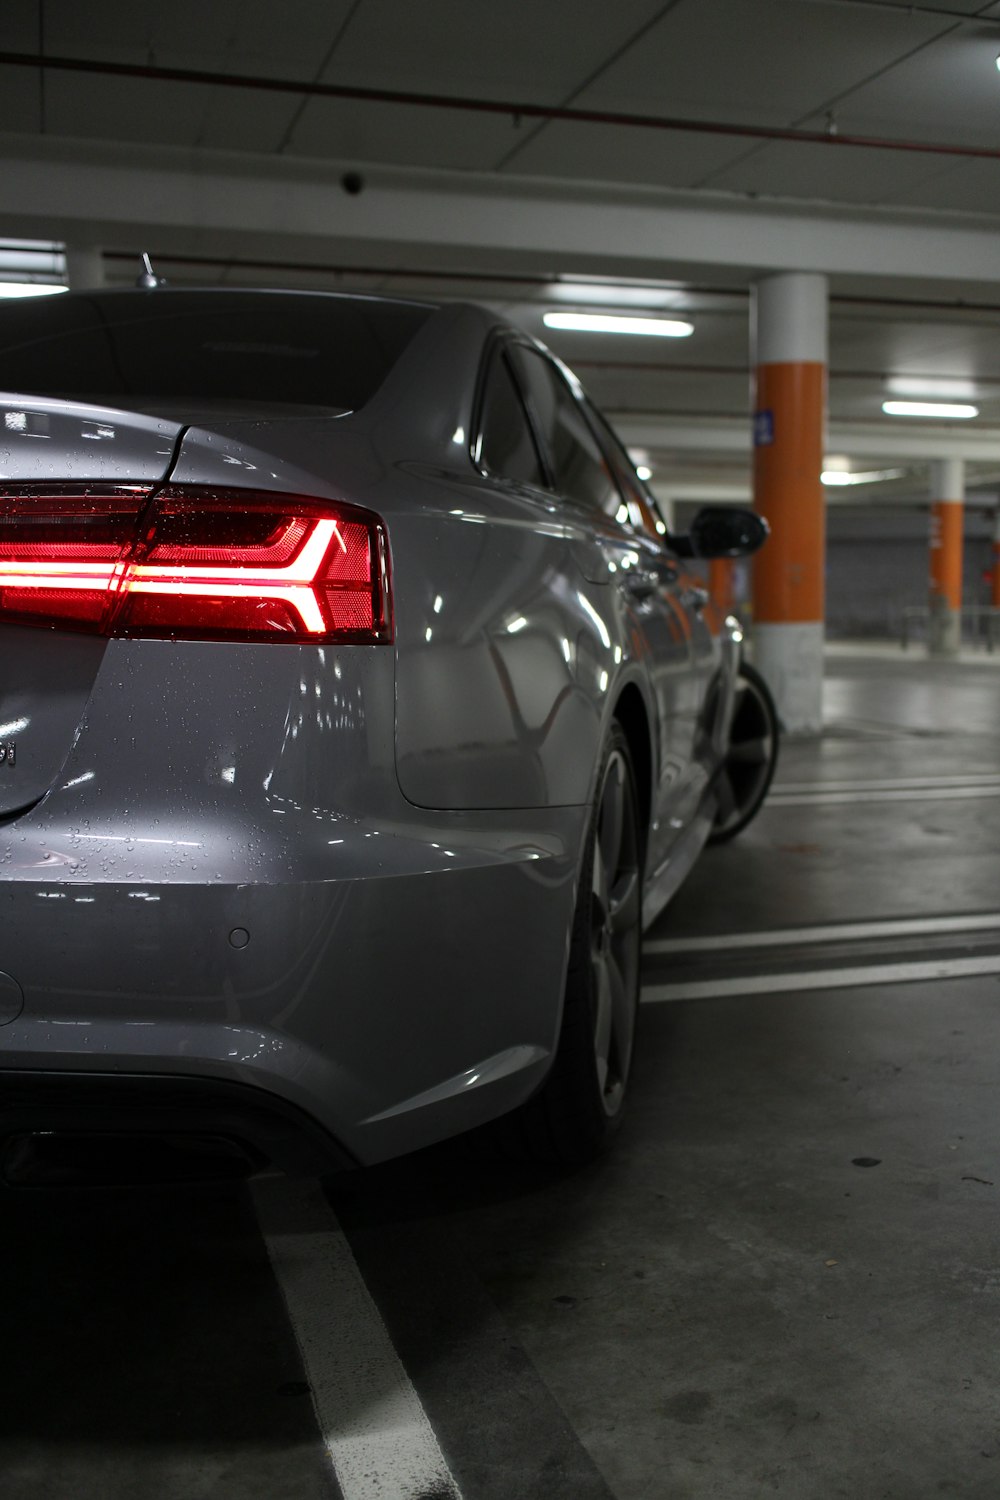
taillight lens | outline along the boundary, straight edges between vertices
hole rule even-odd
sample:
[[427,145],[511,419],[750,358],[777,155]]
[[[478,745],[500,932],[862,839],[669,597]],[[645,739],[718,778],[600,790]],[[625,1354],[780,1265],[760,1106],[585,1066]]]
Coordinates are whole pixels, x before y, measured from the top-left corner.
[[52,495],[0,492],[0,617],[20,622],[89,629],[112,635],[311,641],[384,642],[393,639],[386,536],[380,520],[367,511],[298,497],[177,487],[151,498],[148,488]]
[[83,489],[52,493],[0,491],[0,616],[25,623],[42,624],[55,623],[100,629],[120,582],[126,560],[135,541],[137,522],[150,493],[149,487],[123,487],[98,493]]

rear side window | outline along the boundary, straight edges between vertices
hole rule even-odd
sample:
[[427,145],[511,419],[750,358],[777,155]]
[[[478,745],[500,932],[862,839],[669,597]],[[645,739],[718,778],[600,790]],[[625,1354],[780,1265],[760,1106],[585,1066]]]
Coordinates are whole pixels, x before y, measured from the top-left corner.
[[520,394],[509,366],[506,354],[498,348],[491,359],[484,388],[477,461],[492,474],[517,482],[539,487],[546,486],[541,462]]
[[556,367],[549,359],[533,350],[518,344],[516,354],[532,413],[550,459],[556,491],[591,508],[614,514],[623,502],[607,461],[575,398]]
[[[625,498],[628,516],[633,526],[648,533],[662,543],[667,530],[654,498],[639,479],[634,466],[624,447],[603,415],[588,400],[586,404],[589,418],[601,435],[604,451],[608,454],[619,486]],[[619,519],[624,519],[620,512]]]
[[0,306],[0,389],[37,395],[103,401],[110,404],[194,399],[279,412],[291,408],[331,411],[354,411],[368,402],[434,308],[372,298],[285,293],[191,292],[166,288],[153,291],[63,294]]

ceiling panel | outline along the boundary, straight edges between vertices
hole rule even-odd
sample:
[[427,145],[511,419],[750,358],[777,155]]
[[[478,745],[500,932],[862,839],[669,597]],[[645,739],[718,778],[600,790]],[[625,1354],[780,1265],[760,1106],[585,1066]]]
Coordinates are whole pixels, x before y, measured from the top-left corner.
[[48,74],[45,93],[47,130],[54,135],[74,135],[81,120],[86,120],[86,135],[95,139],[136,143],[187,146],[195,144],[201,132],[208,100],[208,91],[199,86],[158,83],[137,79],[114,79],[109,87],[107,80],[80,74]]
[[470,4],[468,0],[420,0],[420,4],[399,4],[397,0],[364,0],[347,30],[324,77],[325,81],[554,104],[575,88],[663,8],[662,0],[617,0],[613,6],[581,5],[575,0],[507,0],[494,4]]
[[788,0],[683,0],[642,43],[615,63],[577,102],[584,106],[783,125],[825,106],[825,101],[899,59],[913,47],[931,39],[950,23],[939,18],[842,6],[832,16],[829,7]]
[[36,51],[39,43],[39,9],[38,0],[6,0],[3,9],[3,44],[6,49],[31,52]]
[[49,54],[289,78],[314,78],[351,8],[351,0],[284,0],[279,9],[269,0],[172,0],[169,5],[150,0],[90,0],[85,4],[49,4],[45,10],[45,44]]
[[43,91],[39,74],[33,70],[0,66],[0,130],[14,133],[23,132],[35,133],[41,128]]
[[[313,0],[285,0],[278,6],[271,0],[236,0],[236,18],[227,50],[226,71],[291,79],[317,79],[327,54],[339,35],[352,10],[352,0],[324,0],[320,5]],[[185,0],[193,15],[186,45],[197,52],[212,53],[213,47],[207,44],[203,48],[197,18],[204,6],[197,0]],[[172,4],[167,13],[177,14],[177,7]]]
[[423,108],[416,110],[401,105],[366,103],[321,99],[309,100],[294,130],[290,153],[300,156],[342,159],[358,163],[388,163],[462,170],[478,170],[504,152],[513,137],[515,128],[505,115],[457,115],[454,111]]
[[[47,53],[131,64],[310,79],[315,76],[350,6],[350,0],[335,0],[320,8],[304,0],[292,0],[282,8],[287,24],[276,29],[274,7],[263,0],[216,0],[212,5],[182,0],[169,6],[101,0],[99,4],[45,8],[45,41]],[[299,96],[95,75],[50,72],[45,75],[46,127],[49,133],[104,139],[267,152],[277,149],[301,103]],[[0,102],[0,128],[16,129],[9,101]],[[38,94],[37,74],[10,68],[9,75],[20,74]]]
[[272,153],[282,148],[301,105],[301,100],[293,96],[273,94],[243,95],[220,89],[204,90],[205,99],[199,135],[193,144],[201,148],[249,152]]
[[[1000,48],[1000,25],[984,29],[970,25],[938,40],[930,47],[895,66],[890,71],[853,89],[836,107],[836,120],[843,133],[993,147],[998,145],[997,122],[1000,115],[1000,76],[995,61]],[[822,128],[822,119],[814,118],[807,122],[811,128]]]
[[[169,10],[165,7],[158,12],[151,4],[133,4],[126,0],[99,0],[98,4],[49,4],[44,6],[44,49],[47,54],[111,60],[118,62],[148,63],[159,15],[169,26]],[[232,0],[223,0],[219,10],[231,11]],[[39,0],[35,0],[35,11],[39,10]]]

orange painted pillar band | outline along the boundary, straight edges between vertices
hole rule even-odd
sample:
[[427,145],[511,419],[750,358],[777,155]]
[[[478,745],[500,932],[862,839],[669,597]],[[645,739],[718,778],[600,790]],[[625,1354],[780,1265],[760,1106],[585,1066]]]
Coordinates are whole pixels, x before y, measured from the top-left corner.
[[754,561],[754,622],[793,623],[824,621],[825,506],[821,481],[825,400],[825,365],[818,362],[788,362],[758,366],[756,384],[757,440],[754,451],[754,490],[756,509],[768,520],[771,536]]
[[822,728],[824,624],[825,508],[821,478],[824,442],[827,334],[827,282],[820,274],[783,273],[765,277],[754,287],[752,306],[755,379],[753,417],[755,509],[768,521],[771,535],[753,562],[753,659],[770,686],[784,728],[794,734],[817,734]]
[[708,568],[708,586],[713,604],[724,614],[732,613],[735,606],[735,568],[733,560],[728,558],[719,558],[710,560]]
[[963,580],[964,466],[961,459],[950,459],[932,463],[929,544],[929,597],[928,648],[932,655],[954,656],[960,651]]
[[931,607],[943,605],[952,610],[960,610],[962,602],[963,525],[964,506],[961,501],[934,501],[930,514],[929,589]]

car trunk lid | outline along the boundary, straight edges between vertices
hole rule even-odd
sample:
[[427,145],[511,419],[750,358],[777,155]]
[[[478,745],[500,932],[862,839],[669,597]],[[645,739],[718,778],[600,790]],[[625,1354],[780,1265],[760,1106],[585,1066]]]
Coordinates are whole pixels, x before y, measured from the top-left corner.
[[178,421],[143,413],[87,403],[3,392],[0,396],[3,429],[0,435],[0,482],[48,483],[52,481],[103,483],[157,483],[167,475],[182,426]]

